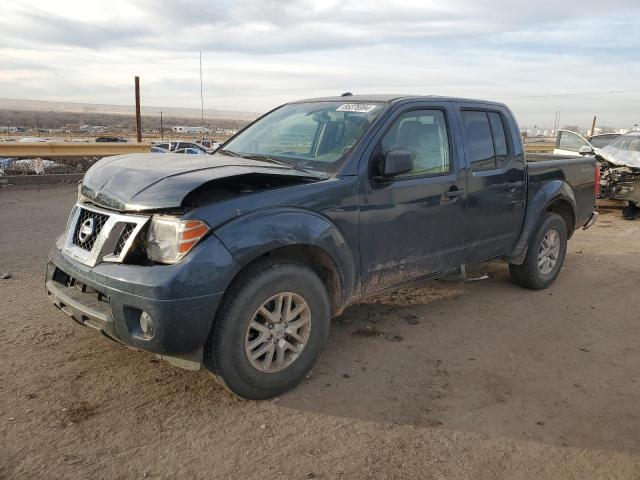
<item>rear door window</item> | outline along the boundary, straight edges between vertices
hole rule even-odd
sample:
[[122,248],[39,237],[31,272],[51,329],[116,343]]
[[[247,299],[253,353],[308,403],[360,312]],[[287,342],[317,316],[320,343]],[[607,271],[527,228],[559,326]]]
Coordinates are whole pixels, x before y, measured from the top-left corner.
[[489,170],[497,168],[496,155],[489,119],[486,112],[482,111],[473,111],[467,110],[462,112],[462,116],[467,143],[469,160],[471,165],[471,169],[475,171]]
[[492,133],[496,158],[496,162],[498,167],[502,166],[507,161],[508,151],[507,140],[503,123],[500,114],[496,112],[487,112]]
[[495,112],[475,110],[462,110],[462,115],[470,163],[472,171],[482,171],[500,168],[509,160],[509,148],[503,119],[501,114]]

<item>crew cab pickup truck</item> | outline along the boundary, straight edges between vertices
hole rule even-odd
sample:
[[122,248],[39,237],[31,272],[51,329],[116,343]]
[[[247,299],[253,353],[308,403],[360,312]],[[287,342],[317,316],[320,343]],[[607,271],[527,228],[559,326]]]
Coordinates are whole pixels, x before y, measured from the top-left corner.
[[317,359],[330,328],[330,319],[358,300],[392,288],[462,270],[467,265],[494,259],[506,259],[515,283],[533,289],[547,288],[562,268],[568,239],[577,229],[593,224],[598,171],[592,157],[526,162],[517,122],[507,106],[493,102],[425,96],[339,96],[288,103],[265,114],[228,141],[211,156],[138,154],[104,158],[87,170],[65,230],[52,247],[46,273],[46,291],[55,305],[78,322],[135,349],[146,350],[185,368],[207,367],[222,384],[241,397],[261,400],[288,390],[302,380]]

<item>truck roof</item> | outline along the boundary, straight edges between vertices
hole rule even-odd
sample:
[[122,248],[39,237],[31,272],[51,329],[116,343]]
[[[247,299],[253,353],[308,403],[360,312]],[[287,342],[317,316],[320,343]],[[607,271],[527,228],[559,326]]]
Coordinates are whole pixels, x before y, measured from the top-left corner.
[[316,102],[331,101],[354,102],[373,102],[392,103],[400,101],[439,100],[449,102],[470,102],[505,106],[500,102],[485,100],[433,95],[388,94],[369,94],[367,95],[348,95],[344,96],[340,95],[323,97],[310,98],[295,101],[290,103]]

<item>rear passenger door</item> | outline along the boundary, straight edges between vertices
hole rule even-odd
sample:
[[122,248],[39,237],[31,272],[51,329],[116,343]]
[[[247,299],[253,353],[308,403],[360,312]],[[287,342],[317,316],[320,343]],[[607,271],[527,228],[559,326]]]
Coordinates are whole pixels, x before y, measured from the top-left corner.
[[461,104],[459,110],[468,168],[467,183],[468,192],[467,229],[466,235],[468,247],[465,257],[465,263],[491,258],[508,254],[519,236],[524,218],[524,208],[526,191],[525,174],[525,160],[519,133],[509,111],[498,106],[489,108],[485,105]]

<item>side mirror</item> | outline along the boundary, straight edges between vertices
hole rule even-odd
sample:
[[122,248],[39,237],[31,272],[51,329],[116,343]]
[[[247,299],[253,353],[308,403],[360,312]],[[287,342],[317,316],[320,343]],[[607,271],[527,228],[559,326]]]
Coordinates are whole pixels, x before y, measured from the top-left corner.
[[587,145],[584,145],[580,147],[578,153],[581,155],[586,155],[593,154],[594,152],[593,148]]
[[382,170],[382,177],[392,177],[409,172],[413,169],[414,164],[412,152],[403,150],[390,150],[385,155]]

